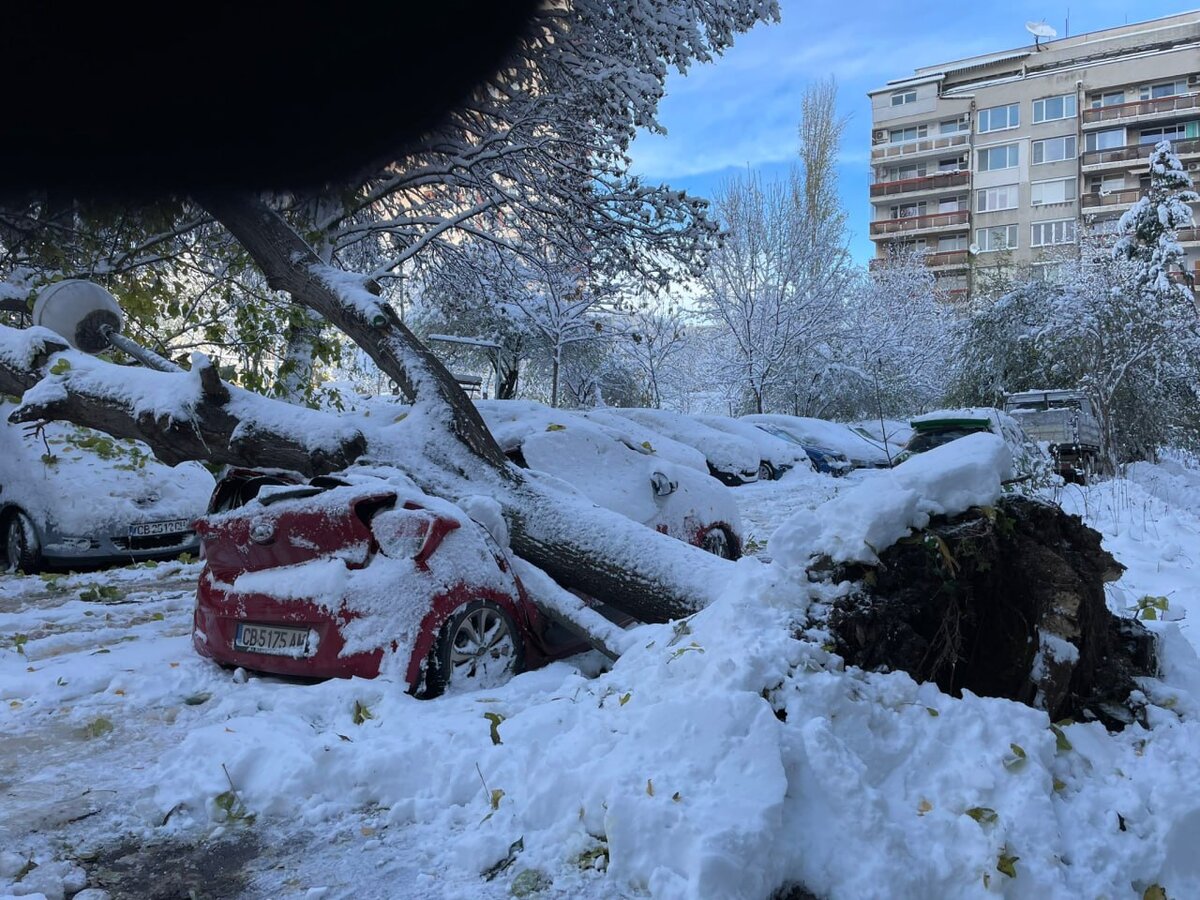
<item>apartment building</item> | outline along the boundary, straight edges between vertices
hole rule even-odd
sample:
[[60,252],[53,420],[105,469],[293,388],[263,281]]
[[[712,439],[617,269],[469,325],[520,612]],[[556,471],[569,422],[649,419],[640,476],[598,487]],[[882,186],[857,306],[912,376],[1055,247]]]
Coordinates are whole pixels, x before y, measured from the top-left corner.
[[[870,236],[877,252],[871,266],[883,265],[899,248],[924,249],[926,261],[950,296],[964,295],[975,280],[1010,267],[1027,267],[1047,275],[1075,250],[1081,228],[1110,231],[1148,185],[1148,157],[1157,141],[1169,139],[1183,164],[1200,185],[1200,10],[1051,41],[918,69],[913,74],[872,91],[871,206]],[[1179,235],[1188,257],[1188,270],[1200,280],[1200,238],[1195,227]]]

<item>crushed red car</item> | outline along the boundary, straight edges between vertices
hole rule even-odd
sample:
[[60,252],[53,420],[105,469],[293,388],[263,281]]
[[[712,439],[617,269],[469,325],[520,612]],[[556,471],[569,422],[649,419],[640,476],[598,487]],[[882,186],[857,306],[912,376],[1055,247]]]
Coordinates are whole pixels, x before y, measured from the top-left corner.
[[587,644],[541,616],[513,571],[508,554],[484,528],[451,503],[426,495],[396,469],[357,467],[350,472],[303,481],[288,473],[233,470],[216,486],[208,515],[196,522],[205,562],[199,581],[192,638],[197,652],[222,664],[282,675],[314,678],[391,675],[419,696],[436,696],[449,687],[492,687],[518,672],[588,649]]

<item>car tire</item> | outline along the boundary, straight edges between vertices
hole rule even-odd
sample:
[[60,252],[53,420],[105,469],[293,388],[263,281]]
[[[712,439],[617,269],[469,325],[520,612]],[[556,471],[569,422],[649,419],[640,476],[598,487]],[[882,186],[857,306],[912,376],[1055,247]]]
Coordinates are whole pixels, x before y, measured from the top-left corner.
[[776,480],[779,476],[776,470],[769,461],[761,460],[758,469],[758,482]]
[[713,526],[704,532],[699,544],[700,548],[723,559],[735,560],[734,542],[726,529],[720,526]]
[[26,514],[19,510],[14,510],[5,518],[3,532],[6,564],[9,569],[28,575],[36,574],[42,570],[43,564],[39,542],[32,522]]
[[452,688],[456,691],[486,689],[498,687],[523,670],[524,646],[521,634],[510,614],[497,604],[486,600],[474,600],[458,608],[445,623],[434,646],[427,673],[424,697],[433,698]]

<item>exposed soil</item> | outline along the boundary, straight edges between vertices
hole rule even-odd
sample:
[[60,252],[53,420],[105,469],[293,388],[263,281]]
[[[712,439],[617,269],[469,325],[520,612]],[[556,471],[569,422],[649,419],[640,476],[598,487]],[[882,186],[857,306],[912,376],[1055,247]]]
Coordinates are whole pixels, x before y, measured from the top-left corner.
[[838,652],[851,664],[874,670],[904,670],[920,681],[934,681],[944,690],[959,697],[962,691],[1016,700],[1047,710],[1052,719],[1100,719],[1116,729],[1133,721],[1139,711],[1127,703],[1136,676],[1155,674],[1153,636],[1135,620],[1114,616],[1105,605],[1104,583],[1118,578],[1123,568],[1100,544],[1100,534],[1054,505],[1012,495],[988,510],[975,509],[955,518],[932,521],[928,528],[883,552],[880,566],[842,573],[862,584],[861,590],[837,604],[830,617]]
[[130,839],[100,850],[92,859],[79,861],[88,871],[88,885],[106,889],[115,900],[130,898],[149,900],[200,900],[222,898],[226,900],[240,896],[249,882],[248,864],[259,856],[261,847],[254,833],[242,832],[200,844],[188,842],[160,841],[142,844]]

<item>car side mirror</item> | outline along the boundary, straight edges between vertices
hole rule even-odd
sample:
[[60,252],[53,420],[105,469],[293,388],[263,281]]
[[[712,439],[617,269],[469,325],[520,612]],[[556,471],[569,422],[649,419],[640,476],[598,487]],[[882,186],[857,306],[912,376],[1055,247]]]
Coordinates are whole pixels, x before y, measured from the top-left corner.
[[678,487],[678,483],[669,479],[666,475],[661,472],[654,472],[651,477],[651,482],[656,496],[661,497],[667,496],[674,492]]

